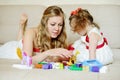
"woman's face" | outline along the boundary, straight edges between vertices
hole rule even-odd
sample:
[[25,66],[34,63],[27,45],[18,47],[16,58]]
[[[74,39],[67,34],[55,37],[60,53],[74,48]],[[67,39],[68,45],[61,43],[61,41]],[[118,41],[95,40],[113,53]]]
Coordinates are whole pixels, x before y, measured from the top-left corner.
[[63,27],[63,18],[60,16],[53,16],[55,17],[50,17],[48,20],[48,31],[51,37],[51,38],[55,38],[60,34]]

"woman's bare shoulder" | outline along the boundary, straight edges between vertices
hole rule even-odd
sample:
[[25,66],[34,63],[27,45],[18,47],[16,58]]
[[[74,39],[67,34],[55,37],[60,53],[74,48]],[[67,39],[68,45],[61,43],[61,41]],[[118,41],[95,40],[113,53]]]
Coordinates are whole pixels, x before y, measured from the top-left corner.
[[27,30],[26,28],[25,34],[28,35],[29,35],[34,37],[36,34],[37,28],[28,28]]

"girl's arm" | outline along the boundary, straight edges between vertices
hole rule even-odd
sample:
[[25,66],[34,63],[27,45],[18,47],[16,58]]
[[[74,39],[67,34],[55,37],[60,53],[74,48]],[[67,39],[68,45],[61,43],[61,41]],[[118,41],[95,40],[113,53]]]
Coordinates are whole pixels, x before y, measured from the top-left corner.
[[96,48],[98,44],[99,39],[100,41],[100,37],[97,33],[93,33],[93,31],[89,36],[89,59],[96,59]]

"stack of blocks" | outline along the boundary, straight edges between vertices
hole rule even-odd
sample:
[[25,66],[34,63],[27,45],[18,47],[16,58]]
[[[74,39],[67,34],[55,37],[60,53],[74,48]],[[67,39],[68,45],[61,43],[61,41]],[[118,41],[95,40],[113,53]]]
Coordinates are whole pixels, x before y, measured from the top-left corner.
[[99,72],[100,68],[103,66],[99,61],[95,60],[88,60],[86,61],[85,61],[81,63],[76,63],[72,65],[64,65],[63,63],[59,63],[55,62],[57,63],[53,62],[49,63],[45,62],[40,62],[34,66],[36,67],[34,68],[45,69],[67,69],[77,71],[86,71],[95,72]]
[[40,62],[34,66],[36,67],[34,68],[45,69],[64,69],[64,67],[62,63],[55,62],[57,63],[51,62],[50,63],[44,62]]
[[[88,60],[81,63],[76,63],[76,56],[81,53],[78,51],[76,51],[75,55],[67,62],[66,63],[66,64],[58,62],[49,62],[51,63],[45,62],[40,62],[34,66],[36,67],[34,68],[45,69],[68,69],[73,70],[80,71],[84,70],[82,71],[98,72],[99,72],[101,67],[103,66],[99,61],[95,60]],[[24,51],[22,54],[22,62],[21,60],[22,64],[28,65],[26,66],[30,67],[32,66],[32,57],[27,55]]]

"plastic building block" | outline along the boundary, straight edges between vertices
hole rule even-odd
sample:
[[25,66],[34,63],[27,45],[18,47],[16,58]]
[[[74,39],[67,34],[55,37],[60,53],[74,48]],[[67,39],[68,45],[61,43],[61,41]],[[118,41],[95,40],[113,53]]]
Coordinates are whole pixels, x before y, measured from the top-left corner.
[[71,70],[79,71],[82,71],[82,67],[77,67],[75,64],[71,66],[68,68]]
[[49,62],[38,62],[38,64],[47,64]]
[[52,69],[52,64],[43,64],[42,69]]
[[42,68],[42,66],[44,65],[40,64],[35,64],[35,68],[43,69]]
[[69,69],[70,66],[64,66],[64,70],[65,68],[66,70]]
[[89,71],[95,72],[99,72],[100,68],[103,66],[99,61],[95,60],[86,60],[88,61],[85,61],[81,64],[83,64],[83,70],[87,68],[85,67],[89,67]]
[[84,72],[85,71],[90,71],[89,66],[82,66]]
[[63,64],[61,63],[53,63],[52,65],[53,69],[63,69]]
[[22,59],[22,52],[20,48],[17,48],[16,53],[17,51],[17,54],[21,61]]
[[76,65],[75,63],[76,67],[82,67],[82,63],[76,63]]
[[92,68],[91,66],[91,71],[94,72],[99,72],[99,69],[101,69],[97,66],[93,66]]
[[77,49],[74,56],[70,58],[69,62],[67,62],[67,65],[71,66],[72,65],[76,63],[76,58],[79,53],[80,55],[80,53]]
[[52,69],[52,64],[47,62],[37,62],[39,63],[35,65],[35,68],[46,69]]
[[64,69],[64,65],[61,63],[59,64],[60,68],[60,69]]
[[22,58],[23,56],[21,63],[30,67],[32,64],[32,57],[27,55],[24,51],[22,54]]

